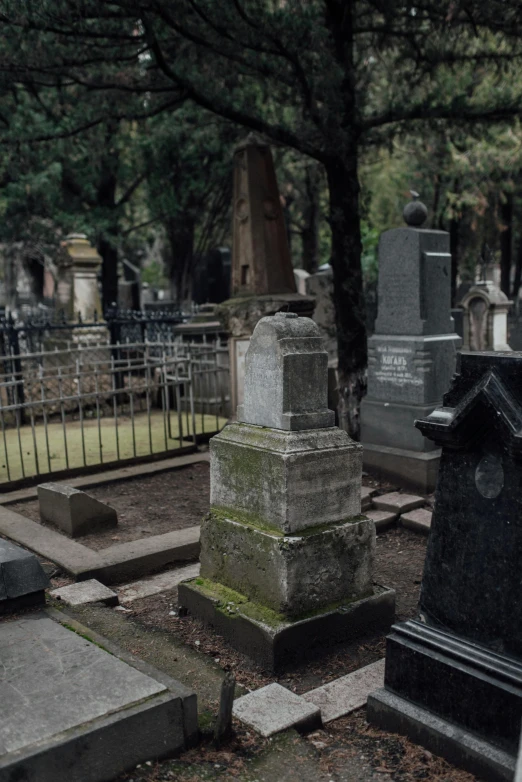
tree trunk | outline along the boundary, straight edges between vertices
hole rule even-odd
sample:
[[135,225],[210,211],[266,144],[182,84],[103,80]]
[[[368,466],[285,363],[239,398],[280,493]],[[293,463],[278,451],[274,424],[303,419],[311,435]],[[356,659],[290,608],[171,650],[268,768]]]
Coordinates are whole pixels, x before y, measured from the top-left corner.
[[513,215],[513,193],[505,193],[505,200],[500,207],[500,213],[501,219],[505,227],[501,234],[500,240],[501,250],[501,289],[509,298],[510,290],[510,281],[512,261],[512,237]]
[[[522,276],[522,232],[519,241],[516,262],[514,278],[513,284],[513,288],[511,293],[511,297],[515,302],[518,303],[518,296],[521,284]],[[518,313],[518,304],[517,304],[516,309]]]
[[104,236],[98,240],[98,250],[103,260],[102,267],[102,299],[104,312],[114,304],[118,304],[118,252],[113,237]]
[[334,288],[333,295],[335,310],[338,350],[338,362],[339,404],[338,409],[339,425],[355,439],[360,440],[360,403],[366,391],[367,344],[366,319],[361,260],[361,243],[359,201],[359,185],[357,167],[357,151],[355,147],[347,159],[332,158],[326,165],[330,199],[329,218],[332,235],[331,263],[333,271]]
[[306,203],[303,212],[302,253],[302,268],[311,274],[316,273],[318,266],[318,245],[319,229],[320,207],[320,179],[319,166],[316,162],[312,162],[305,168],[305,183]]
[[183,224],[173,220],[166,226],[171,252],[171,257],[169,267],[169,277],[171,285],[171,295],[181,309],[187,303],[191,295],[194,247],[195,221],[191,218],[186,218]]
[[458,219],[453,218],[450,222],[449,228],[451,261],[451,306],[454,307],[457,305],[456,299],[457,281],[459,265],[459,230],[460,228]]

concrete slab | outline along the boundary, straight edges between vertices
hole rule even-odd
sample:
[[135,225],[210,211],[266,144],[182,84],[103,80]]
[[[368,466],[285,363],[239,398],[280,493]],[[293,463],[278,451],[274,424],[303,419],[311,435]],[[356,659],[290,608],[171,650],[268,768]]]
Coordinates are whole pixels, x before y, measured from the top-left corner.
[[200,564],[196,563],[172,570],[152,576],[148,578],[122,585],[117,588],[118,596],[121,603],[126,604],[133,602],[135,600],[140,599],[172,589],[185,580],[197,577],[200,572]]
[[419,508],[401,515],[400,520],[401,525],[405,527],[428,535],[431,528],[432,511],[423,508]]
[[390,511],[373,509],[365,512],[365,515],[373,520],[376,528],[377,532],[381,531],[393,525],[398,518],[398,514]]
[[370,487],[362,486],[361,489],[361,509],[363,513],[372,507],[372,497],[375,493],[376,490]]
[[113,591],[95,579],[90,579],[53,590],[50,593],[51,596],[69,605],[83,605],[91,603],[102,603],[108,606],[118,605],[118,595]]
[[425,498],[415,495],[398,492],[393,492],[373,498],[374,506],[380,510],[384,510],[400,514],[408,512],[425,504]]
[[320,708],[323,724],[332,721],[365,705],[370,694],[377,689],[384,687],[384,678],[385,662],[384,658],[382,659],[318,688],[308,692],[301,697]]
[[102,782],[134,767],[137,762],[166,756],[183,748],[186,744],[182,697],[170,691],[167,685],[133,667],[41,612],[0,625],[0,646],[3,670],[0,679],[0,781],[23,779],[27,782],[67,782],[81,777],[82,782]]
[[193,527],[109,547],[97,552],[53,530],[30,520],[0,505],[0,534],[57,564],[78,581],[95,578],[103,583],[110,584],[146,575],[171,563],[195,560],[199,557],[199,526]]
[[272,683],[246,695],[234,701],[233,710],[233,715],[265,737],[271,736],[289,728],[294,728],[303,732],[312,730],[321,726],[320,708],[276,683]]

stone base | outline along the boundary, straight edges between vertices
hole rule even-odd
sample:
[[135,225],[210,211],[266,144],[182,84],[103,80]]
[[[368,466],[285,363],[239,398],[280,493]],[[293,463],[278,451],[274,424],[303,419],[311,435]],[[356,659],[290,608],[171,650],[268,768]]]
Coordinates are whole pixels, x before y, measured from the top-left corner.
[[511,779],[518,747],[522,709],[522,663],[515,658],[497,654],[486,647],[418,621],[410,620],[394,626],[387,640],[385,690],[374,695],[368,707],[368,718],[377,724],[390,730],[403,732],[449,760],[491,780]]
[[371,444],[363,442],[363,466],[378,477],[398,482],[401,486],[418,491],[425,495],[434,491],[437,480],[440,457],[440,450],[424,453],[402,449]]
[[369,696],[367,702],[367,718],[369,722],[384,730],[404,735],[414,742],[424,747],[435,754],[489,782],[512,782],[515,769],[515,756],[501,750],[473,734],[453,725],[422,708],[384,689],[379,689]]
[[423,453],[433,452],[437,449],[436,444],[424,437],[414,425],[415,420],[426,418],[433,412],[436,402],[425,404],[386,402],[366,397],[361,404],[361,422],[362,442],[370,443],[375,446],[382,446],[403,449]]
[[375,585],[373,595],[364,599],[333,607],[315,615],[292,622],[270,610],[249,601],[243,596],[218,584],[199,579],[179,584],[178,595],[180,610],[195,616],[225,638],[229,644],[269,671],[280,671],[300,661],[320,656],[328,648],[352,641],[357,638],[387,632],[394,619],[395,605],[395,591]]
[[15,614],[22,610],[33,607],[37,608],[45,605],[45,590],[41,590],[17,597],[0,600],[0,616],[4,614]]

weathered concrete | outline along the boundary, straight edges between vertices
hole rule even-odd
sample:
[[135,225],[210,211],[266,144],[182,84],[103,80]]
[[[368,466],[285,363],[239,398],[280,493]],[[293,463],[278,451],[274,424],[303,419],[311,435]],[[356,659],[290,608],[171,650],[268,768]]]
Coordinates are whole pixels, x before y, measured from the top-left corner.
[[278,672],[294,665],[299,661],[318,657],[326,650],[352,641],[360,637],[370,636],[387,631],[394,617],[395,607],[395,591],[374,585],[373,594],[363,599],[328,608],[307,618],[290,621],[261,605],[251,602],[243,595],[204,579],[199,578],[178,585],[178,597],[180,607],[209,625],[237,649],[245,654],[267,670]]
[[365,442],[363,460],[365,468],[371,471],[371,474],[383,479],[395,482],[400,482],[401,486],[428,494],[434,491],[436,484],[440,460],[440,449],[424,453],[407,449],[380,445],[375,445]]
[[0,538],[0,614],[14,612],[23,607],[45,603],[45,589],[49,584],[49,580],[38,560],[32,553],[26,551],[10,542]]
[[139,599],[170,590],[183,581],[198,576],[200,572],[200,563],[195,563],[157,574],[144,579],[121,585],[117,589],[119,599],[121,603],[127,604]]
[[300,535],[285,536],[266,531],[211,513],[202,524],[201,535],[205,543],[201,556],[201,576],[229,587],[281,614],[292,618],[344,600],[352,600],[367,596],[372,593],[372,576],[375,546],[375,532],[373,523],[364,517],[355,517],[344,524],[332,525]]
[[405,527],[425,534],[429,534],[431,527],[432,511],[423,508],[419,508],[401,515],[400,520],[401,525]]
[[114,605],[118,605],[118,595],[100,582],[94,579],[90,579],[85,581],[65,586],[51,591],[50,596],[67,604],[72,606],[93,603],[102,603],[109,606]]
[[383,510],[373,509],[366,512],[367,517],[373,521],[377,532],[383,531],[394,524],[398,518],[398,514],[393,512]]
[[145,760],[163,757],[183,749],[187,744],[187,735],[193,731],[193,718],[187,711],[191,694],[175,681],[172,687],[152,676],[153,668],[146,674],[123,662],[86,638],[57,623],[43,612],[0,625],[0,645],[3,666],[7,674],[0,685],[2,691],[2,709],[0,713],[0,782],[23,779],[29,782],[65,782],[81,777],[82,782],[105,782]]
[[425,498],[400,492],[392,492],[387,494],[375,497],[373,501],[376,508],[380,510],[386,510],[397,514],[401,514],[420,507],[426,503]]
[[290,432],[241,423],[227,425],[222,432],[211,440],[211,507],[219,512],[241,514],[245,521],[251,520],[257,525],[292,533],[329,523],[338,523],[361,513],[361,488],[362,450],[360,445],[352,441],[345,432],[336,427]]
[[260,319],[252,336],[246,357],[244,393],[244,403],[238,407],[238,421],[285,430],[299,430],[334,426],[335,414],[327,408],[327,381],[328,359],[318,327],[310,318],[301,318],[292,313],[278,313],[274,316]]
[[384,658],[376,662],[366,666],[320,687],[306,693],[301,697],[320,708],[323,723],[327,723],[347,714],[365,705],[370,694],[376,689],[384,686],[384,678],[385,662]]
[[372,507],[373,503],[372,497],[375,495],[376,489],[366,486],[361,486],[361,511],[364,512],[368,510]]
[[58,527],[72,537],[77,537],[95,532],[98,530],[109,529],[117,526],[117,513],[113,508],[97,500],[84,492],[69,486],[56,483],[47,483],[38,486],[38,495],[41,519]]
[[307,732],[321,727],[321,713],[318,707],[275,682],[234,700],[233,715],[265,737],[271,736],[289,728],[294,728],[302,732]]

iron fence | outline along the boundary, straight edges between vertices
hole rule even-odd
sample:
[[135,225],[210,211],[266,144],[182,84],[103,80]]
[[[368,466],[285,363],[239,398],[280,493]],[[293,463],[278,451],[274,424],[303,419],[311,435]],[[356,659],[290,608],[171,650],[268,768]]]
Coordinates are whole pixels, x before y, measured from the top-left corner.
[[205,344],[195,344],[169,339],[154,341],[94,342],[92,332],[86,335],[76,331],[78,338],[73,342],[54,344],[54,348],[0,356],[0,423],[2,438],[0,449],[0,484],[4,490],[21,481],[84,471],[95,466],[153,458],[195,446],[201,438],[207,438],[221,429],[230,413],[228,349],[218,341]]

